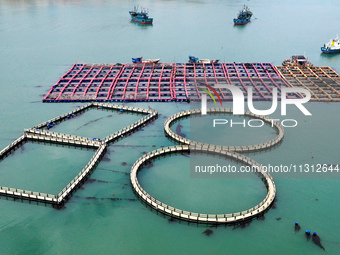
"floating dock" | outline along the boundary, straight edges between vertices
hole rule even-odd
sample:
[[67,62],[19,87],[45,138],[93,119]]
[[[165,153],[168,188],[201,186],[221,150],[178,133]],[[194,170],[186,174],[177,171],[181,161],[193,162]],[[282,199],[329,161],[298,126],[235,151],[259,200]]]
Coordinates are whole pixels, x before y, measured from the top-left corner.
[[[305,87],[314,93],[313,99],[321,101],[325,99],[338,102],[340,90],[340,77],[335,71],[328,67],[314,67],[306,69],[295,67],[277,67],[269,63],[163,63],[151,64],[147,63],[131,64],[81,64],[77,63],[64,75],[52,87],[44,98],[42,102],[76,102],[97,101],[101,102],[116,101],[163,101],[193,101],[201,99],[201,93],[199,89],[206,84],[213,86],[217,84],[226,84],[238,86],[247,98],[247,87],[253,87],[253,100],[272,100],[272,89],[277,88],[279,93],[283,87]],[[222,100],[227,101],[232,100],[232,94],[228,89],[218,88],[216,90]],[[289,98],[302,98],[297,94],[290,94]]]

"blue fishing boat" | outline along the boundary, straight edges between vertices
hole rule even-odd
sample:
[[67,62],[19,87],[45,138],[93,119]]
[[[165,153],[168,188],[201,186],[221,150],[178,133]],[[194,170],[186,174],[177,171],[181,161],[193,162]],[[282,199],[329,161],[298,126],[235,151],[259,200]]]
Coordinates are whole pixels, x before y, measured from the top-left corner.
[[199,61],[200,60],[196,57],[191,55],[189,55],[189,61],[187,62],[192,63],[198,63]]
[[244,7],[239,13],[237,18],[235,19],[234,20],[234,24],[237,25],[241,25],[245,24],[249,22],[253,14],[250,10],[251,9],[247,7],[249,6],[244,5]]
[[141,8],[141,11],[138,11],[138,6],[135,6],[133,11],[129,11],[130,15],[132,20],[138,22],[142,24],[152,24],[153,20],[153,18],[149,18],[147,10],[146,10],[143,8]]
[[200,59],[194,56],[190,55],[189,54],[189,59],[188,63],[193,63],[208,64],[214,64],[219,62],[219,60],[217,59],[212,60],[208,59]]
[[321,51],[324,53],[331,54],[336,53],[340,53],[340,41],[337,34],[336,39],[331,39],[326,45],[325,43],[323,47],[321,47]]

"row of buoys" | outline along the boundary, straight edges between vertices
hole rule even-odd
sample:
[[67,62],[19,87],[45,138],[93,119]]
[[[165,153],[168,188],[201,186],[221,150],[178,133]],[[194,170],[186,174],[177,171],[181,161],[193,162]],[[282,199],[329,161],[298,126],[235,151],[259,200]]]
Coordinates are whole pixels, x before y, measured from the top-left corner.
[[[320,238],[317,234],[316,232],[313,232],[312,236],[311,235],[311,231],[306,229],[305,234],[308,242],[311,237],[313,242],[314,243],[318,246],[324,250],[325,250],[325,249],[321,243],[321,239]],[[298,232],[301,228],[298,222],[295,222],[295,232]]]

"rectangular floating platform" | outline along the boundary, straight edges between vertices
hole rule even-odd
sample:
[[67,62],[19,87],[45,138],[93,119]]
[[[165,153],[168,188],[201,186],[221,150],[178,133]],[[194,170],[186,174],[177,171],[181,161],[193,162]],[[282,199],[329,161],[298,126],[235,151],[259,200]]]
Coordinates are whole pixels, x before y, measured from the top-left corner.
[[[207,84],[213,87],[217,84],[226,84],[238,86],[247,98],[247,87],[253,87],[253,100],[272,100],[272,88],[277,88],[280,96],[281,87],[301,87],[308,88],[312,93],[313,99],[321,101],[326,100],[337,101],[339,94],[340,79],[338,74],[330,68],[316,68],[306,71],[295,71],[295,67],[276,67],[269,63],[217,63],[213,64],[187,63],[162,63],[152,64],[146,63],[134,64],[130,63],[124,64],[85,64],[75,63],[67,73],[62,76],[56,84],[52,86],[42,102],[78,102],[97,101],[101,102],[120,101],[133,101],[137,102],[150,101],[190,101],[201,100],[201,92],[200,88]],[[222,101],[232,101],[232,95],[228,89],[215,88]],[[301,98],[300,94],[289,94],[288,98]]]

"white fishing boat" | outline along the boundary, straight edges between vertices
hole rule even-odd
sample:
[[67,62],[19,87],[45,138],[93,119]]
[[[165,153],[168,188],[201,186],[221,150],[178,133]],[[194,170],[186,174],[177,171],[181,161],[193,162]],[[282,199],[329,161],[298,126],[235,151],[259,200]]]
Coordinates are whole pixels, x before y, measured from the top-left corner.
[[332,39],[326,44],[325,43],[323,47],[321,47],[321,50],[322,52],[327,54],[340,53],[340,41],[337,34],[336,38]]

